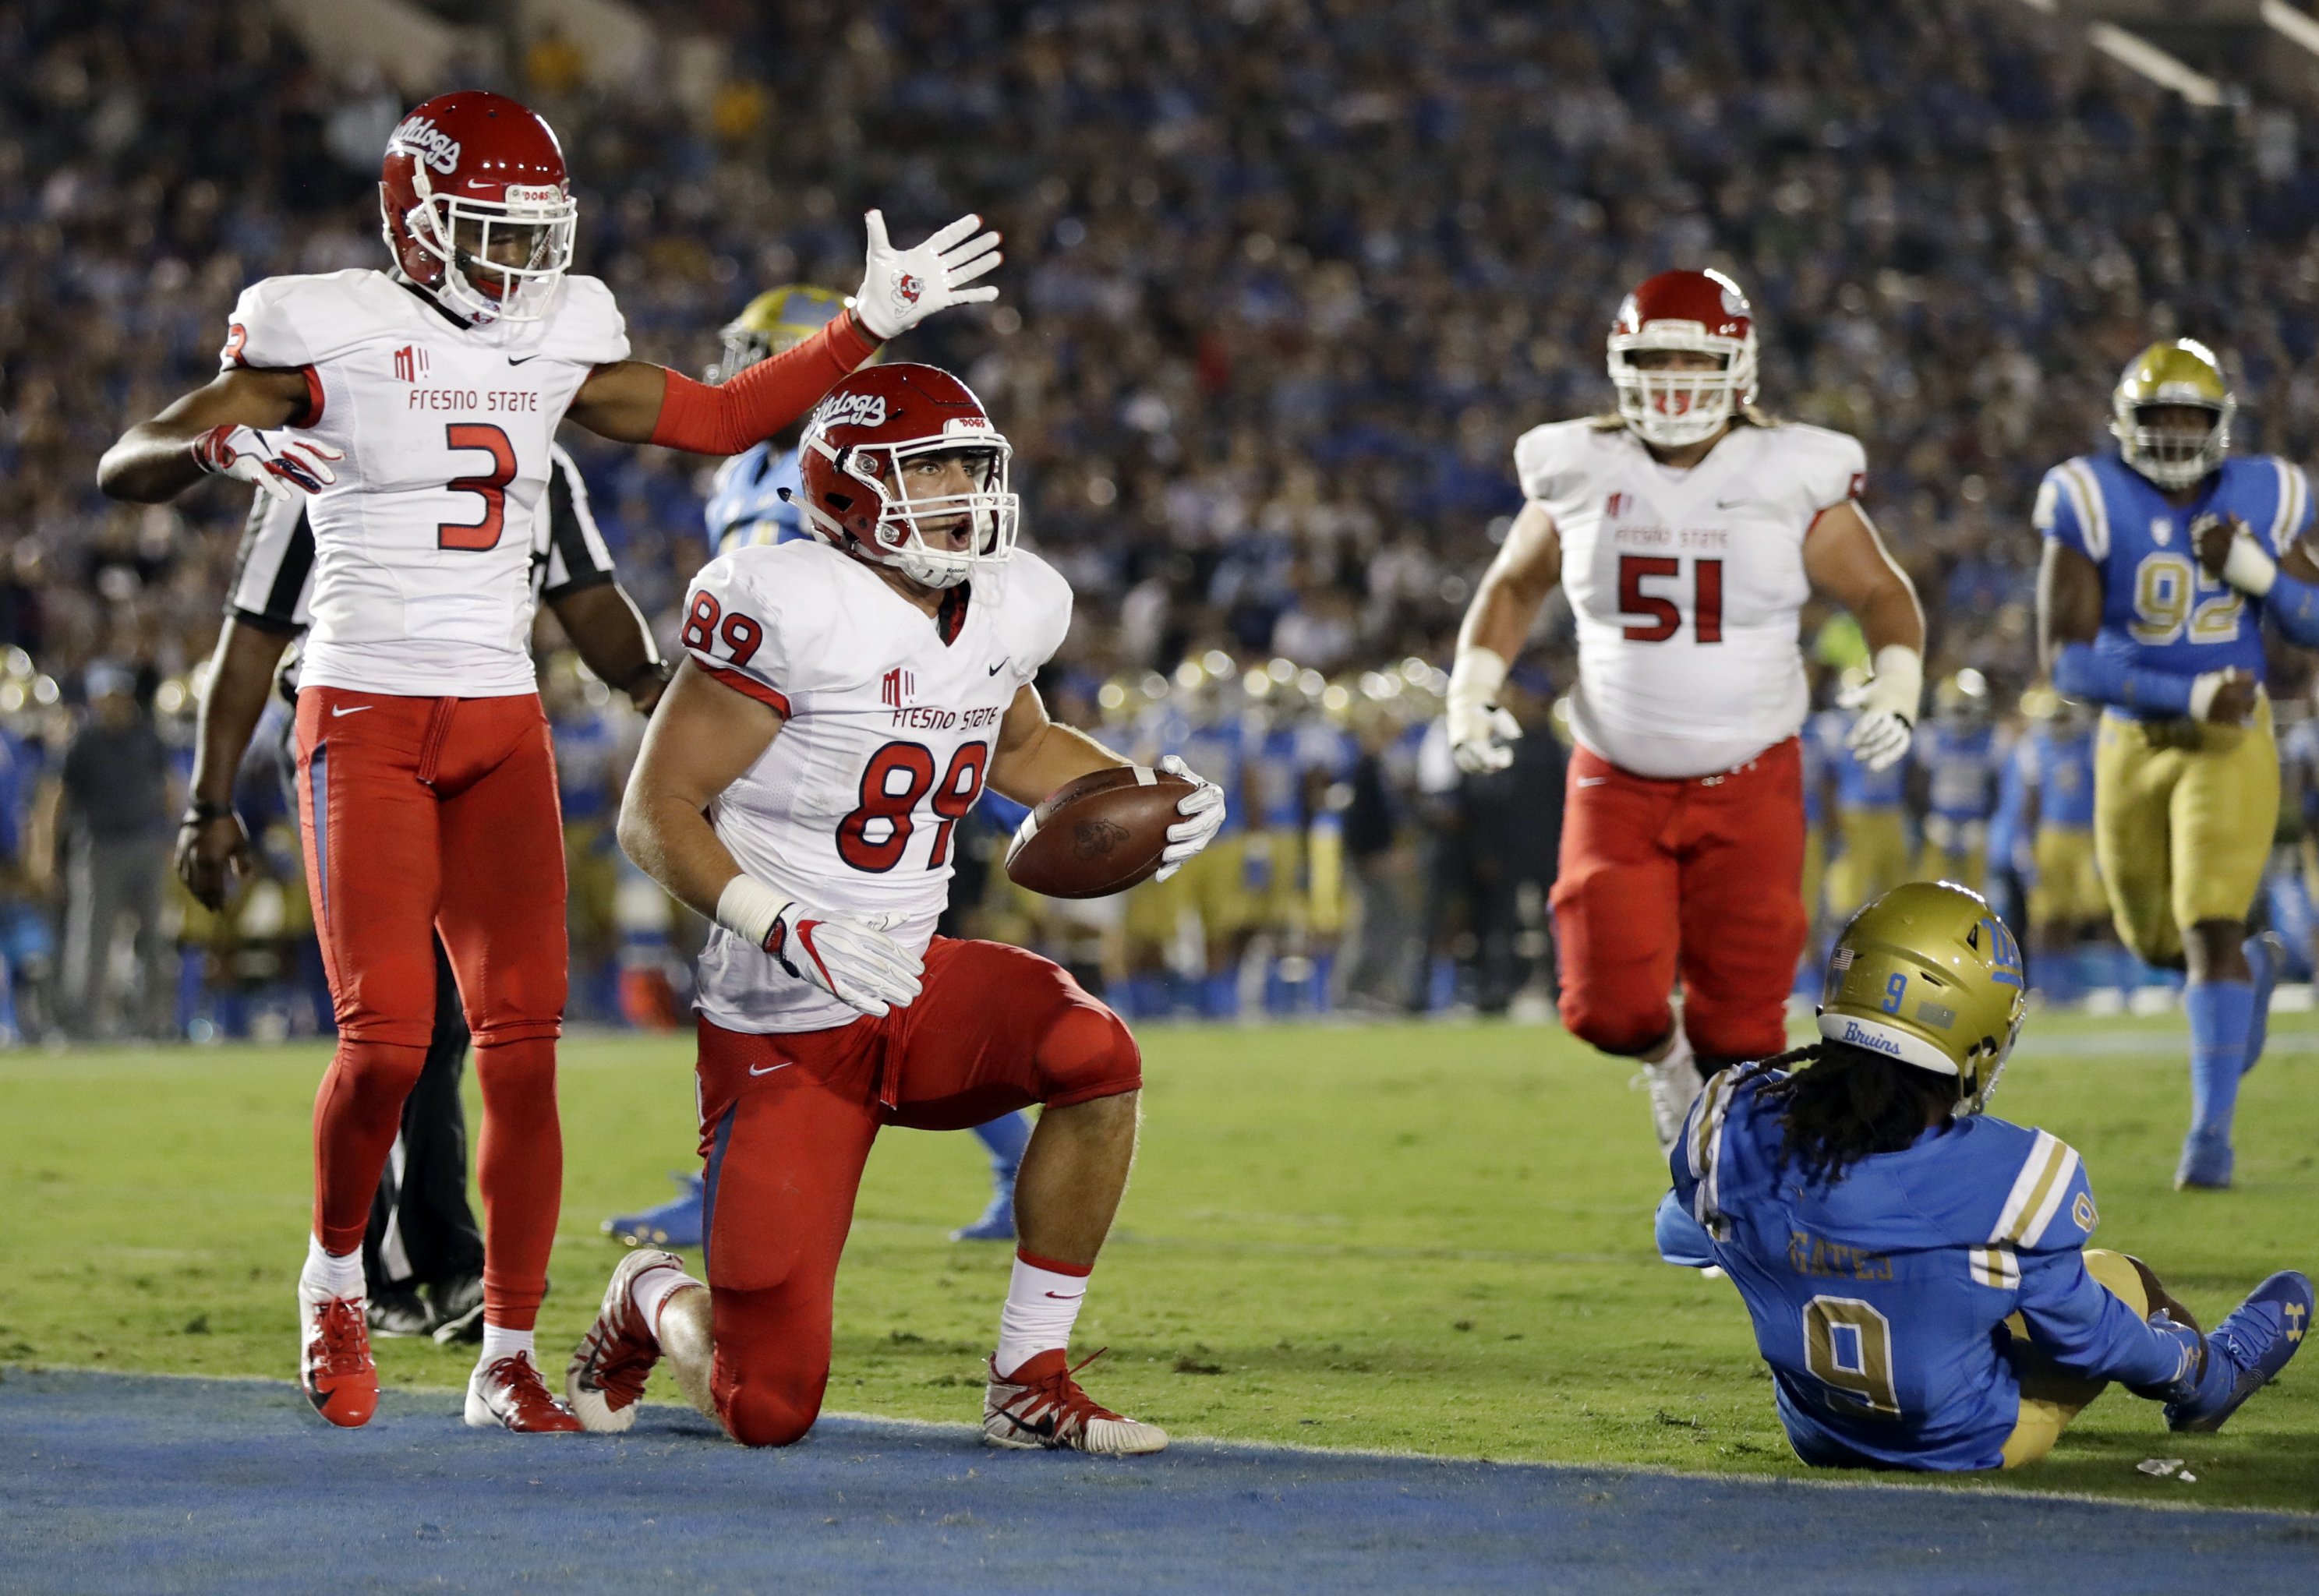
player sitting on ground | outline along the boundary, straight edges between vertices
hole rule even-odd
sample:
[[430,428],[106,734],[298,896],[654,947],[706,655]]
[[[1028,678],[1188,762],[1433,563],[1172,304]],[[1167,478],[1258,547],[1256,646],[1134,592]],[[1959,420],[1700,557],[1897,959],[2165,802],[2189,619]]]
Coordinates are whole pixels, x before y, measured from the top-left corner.
[[[705,567],[688,597],[683,663],[648,731],[622,807],[620,841],[642,869],[717,924],[699,962],[699,1088],[709,1278],[705,1290],[671,1253],[642,1248],[623,1258],[569,1371],[566,1394],[589,1429],[627,1429],[653,1364],[667,1356],[686,1396],[745,1445],[785,1445],[804,1437],[817,1417],[830,1366],[834,1281],[864,1162],[881,1125],[958,1130],[1036,1103],[1045,1105],[1020,1169],[1015,1208],[1020,1243],[988,1376],[983,1433],[993,1445],[1142,1454],[1165,1446],[1163,1431],[1100,1407],[1078,1385],[1065,1352],[1091,1269],[1123,1190],[1135,1147],[1141,1058],[1123,1023],[1054,963],[1013,946],[933,935],[945,902],[954,830],[988,785],[1029,806],[1081,776],[1129,762],[1048,717],[1032,681],[1065,637],[1070,590],[1045,561],[1014,549],[1018,506],[1006,486],[1008,446],[964,383],[929,365],[895,365],[856,373],[830,392],[803,437],[805,509],[819,540],[741,548]],[[1223,817],[1223,792],[1205,781],[1181,799],[1164,859],[1178,865],[1212,839]]]
[[1746,1303],[1792,1447],[1812,1465],[1954,1471],[2018,1466],[2045,1456],[2067,1424],[2112,1381],[2164,1404],[2171,1429],[2215,1430],[2293,1356],[2310,1321],[2313,1286],[2299,1272],[2273,1274],[2206,1337],[2138,1259],[2085,1247],[2098,1216],[2079,1155],[2053,1136],[1982,1114],[2026,1010],[2018,945],[1981,897],[1952,884],[1910,883],[1876,900],[1848,924],[1829,960],[1818,1045],[1724,1072],[1708,1084],[1670,1160],[1674,1187],[1659,1208],[1659,1249],[1671,1263],[1725,1268]]

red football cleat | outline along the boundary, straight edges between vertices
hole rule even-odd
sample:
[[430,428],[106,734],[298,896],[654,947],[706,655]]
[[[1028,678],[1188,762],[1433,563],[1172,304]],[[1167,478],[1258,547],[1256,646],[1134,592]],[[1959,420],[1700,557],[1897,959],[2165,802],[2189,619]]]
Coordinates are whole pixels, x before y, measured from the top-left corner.
[[599,1314],[575,1351],[567,1370],[565,1393],[571,1410],[590,1431],[617,1433],[628,1429],[634,1422],[650,1372],[662,1354],[656,1336],[635,1304],[633,1285],[638,1275],[651,1268],[683,1268],[682,1259],[662,1249],[638,1249],[627,1254],[616,1267],[605,1291]]
[[365,1298],[328,1296],[302,1284],[298,1287],[301,1324],[300,1386],[318,1413],[343,1429],[365,1425],[376,1411],[379,1391],[376,1369],[369,1349]]
[[1155,1425],[1127,1418],[1096,1402],[1076,1382],[1076,1374],[1101,1355],[1100,1351],[1071,1366],[1061,1349],[1036,1354],[1011,1374],[1002,1376],[991,1359],[982,1432],[986,1444],[1010,1448],[1071,1449],[1099,1455],[1136,1455],[1160,1452],[1169,1444],[1165,1430]]
[[477,1366],[470,1379],[465,1404],[465,1422],[474,1428],[501,1428],[521,1433],[578,1433],[583,1429],[580,1420],[552,1397],[529,1354],[519,1352]]

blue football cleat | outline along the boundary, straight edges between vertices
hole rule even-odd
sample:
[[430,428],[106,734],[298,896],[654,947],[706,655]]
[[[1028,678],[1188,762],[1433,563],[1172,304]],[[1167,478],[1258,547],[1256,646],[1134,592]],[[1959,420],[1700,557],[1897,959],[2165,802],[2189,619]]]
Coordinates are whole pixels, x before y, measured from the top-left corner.
[[2228,1190],[2233,1183],[2233,1152],[2227,1131],[2194,1129],[2187,1135],[2174,1183],[2177,1190]]
[[2206,1366],[2195,1392],[2184,1401],[2168,1405],[2163,1411],[2169,1427],[2174,1431],[2215,1432],[2260,1387],[2278,1375],[2299,1348],[2311,1321],[2314,1301],[2313,1285],[2303,1273],[2282,1270],[2264,1281],[2208,1335]]
[[2252,992],[2251,1023],[2241,1075],[2251,1070],[2259,1060],[2265,1045],[2270,1001],[2281,971],[2286,968],[2288,952],[2285,941],[2274,932],[2265,931],[2247,939],[2242,948],[2250,966]]
[[993,1195],[982,1214],[973,1222],[951,1233],[953,1241],[1013,1241],[1016,1235],[1014,1220],[1015,1179],[1011,1173],[995,1179]]
[[672,1174],[681,1188],[681,1195],[665,1204],[634,1214],[615,1216],[601,1222],[600,1230],[630,1247],[694,1248],[702,1245],[704,1223],[703,1178],[699,1174]]

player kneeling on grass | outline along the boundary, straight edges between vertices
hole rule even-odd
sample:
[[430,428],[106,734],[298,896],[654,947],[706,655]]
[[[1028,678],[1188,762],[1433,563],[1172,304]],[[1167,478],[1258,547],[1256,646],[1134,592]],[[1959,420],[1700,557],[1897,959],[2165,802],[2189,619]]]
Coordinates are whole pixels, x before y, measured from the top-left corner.
[[[745,1445],[785,1445],[804,1437],[818,1415],[830,1363],[834,1281],[866,1157],[881,1125],[960,1130],[1035,1103],[1044,1107],[1021,1166],[1014,1204],[1020,1246],[989,1370],[983,1432],[992,1444],[1141,1454],[1165,1447],[1164,1431],[1104,1409],[1078,1386],[1065,1353],[1090,1271],[1127,1181],[1137,1129],[1140,1055],[1123,1023],[1055,964],[1013,946],[934,936],[952,866],[952,832],[988,784],[1025,805],[1124,760],[1048,718],[1032,679],[1065,637],[1072,596],[1051,565],[1015,546],[1018,506],[1006,486],[1008,446],[964,383],[929,365],[893,365],[858,372],[832,389],[801,438],[805,509],[815,540],[739,548],[705,567],[689,594],[681,666],[649,728],[622,807],[619,839],[642,869],[717,924],[699,963],[699,1084],[709,1281],[704,1289],[671,1253],[638,1249],[616,1268],[599,1318],[571,1364],[566,1393],[588,1429],[627,1429],[653,1364],[667,1357],[686,1396]],[[1172,867],[1204,847],[1223,818],[1221,790],[1196,781],[1161,856]]]
[[1723,1072],[1707,1086],[1670,1160],[1675,1186],[1658,1211],[1658,1247],[1669,1262],[1725,1268],[1746,1302],[1791,1442],[1803,1462],[1823,1466],[1973,1470],[2034,1463],[2109,1382],[2164,1404],[2174,1430],[2213,1431],[2292,1357],[2310,1321],[2314,1288],[2299,1272],[2273,1274],[2206,1336],[2139,1259],[2084,1247],[2098,1216],[2079,1155],[2052,1135],[1981,1114],[2024,1017],[2023,966],[2015,939],[1980,897],[1953,884],[1913,883],[1884,895],[1853,918],[1830,958],[1818,1045]]

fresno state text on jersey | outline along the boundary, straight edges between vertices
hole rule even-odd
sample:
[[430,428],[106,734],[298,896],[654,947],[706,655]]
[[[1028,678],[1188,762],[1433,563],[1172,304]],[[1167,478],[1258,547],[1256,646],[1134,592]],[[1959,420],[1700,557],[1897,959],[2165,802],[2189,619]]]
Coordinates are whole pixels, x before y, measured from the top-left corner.
[[[925,950],[946,901],[956,827],[979,798],[1006,709],[1060,645],[1069,623],[1071,594],[1062,577],[1037,555],[1018,549],[1007,564],[980,572],[950,603],[965,607],[951,635],[864,563],[819,540],[742,547],[705,566],[687,596],[682,643],[697,667],[787,717],[767,752],[715,801],[709,820],[742,870],[787,897],[881,929],[915,952]],[[851,1023],[858,1012],[785,972],[775,960],[729,931],[715,926],[699,960],[699,1011],[717,1026],[749,1032],[811,1031]]]
[[1736,425],[1697,465],[1680,471],[1661,465],[1630,430],[1584,419],[1537,427],[1517,441],[1514,462],[1524,493],[1549,514],[1561,539],[1561,578],[1575,612],[1580,656],[1572,725],[1578,742],[1611,762],[1640,776],[1683,780],[1732,770],[1796,733],[1808,709],[1808,687],[1798,643],[1799,614],[1809,592],[1801,554],[1806,535],[1821,511],[1856,494],[1865,465],[1860,444],[1845,435],[1802,424]]
[[528,639],[535,602],[529,571],[537,519],[546,512],[554,431],[592,367],[627,358],[629,342],[609,291],[595,278],[564,275],[540,320],[471,328],[456,322],[413,290],[374,270],[264,279],[241,294],[221,359],[223,365],[304,370],[310,404],[293,428],[345,453],[334,482],[309,501],[316,562],[304,682],[397,695],[497,697],[535,690]]

